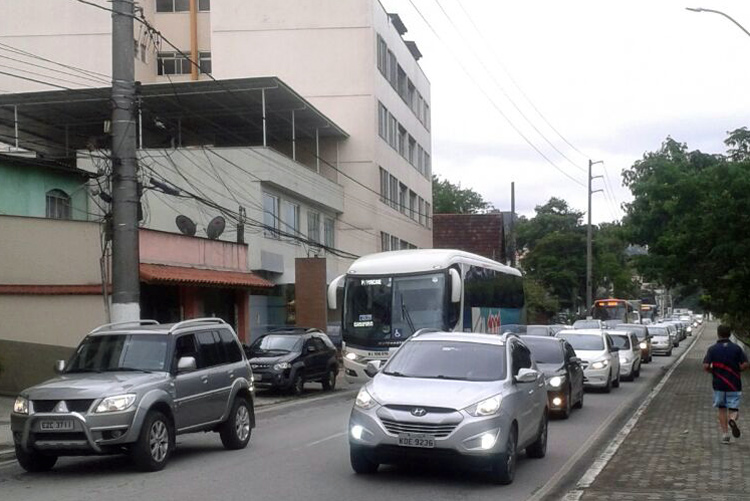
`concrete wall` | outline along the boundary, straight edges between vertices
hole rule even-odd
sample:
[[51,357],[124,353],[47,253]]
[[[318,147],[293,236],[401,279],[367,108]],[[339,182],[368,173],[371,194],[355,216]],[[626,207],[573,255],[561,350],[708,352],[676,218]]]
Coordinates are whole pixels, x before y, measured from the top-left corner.
[[42,382],[55,376],[53,368],[56,360],[62,359],[67,360],[72,354],[75,348],[9,341],[0,339],[0,362],[4,368],[0,375],[0,395],[14,396],[24,389]]
[[160,264],[178,266],[192,266],[205,268],[238,271],[247,271],[247,246],[223,241],[204,239],[171,233],[146,230],[139,231],[140,261],[144,263]]
[[88,220],[88,199],[87,180],[83,176],[40,168],[4,165],[0,163],[0,214],[39,217],[43,219],[46,215],[46,192],[55,189],[61,190],[71,197],[71,215],[74,220]]

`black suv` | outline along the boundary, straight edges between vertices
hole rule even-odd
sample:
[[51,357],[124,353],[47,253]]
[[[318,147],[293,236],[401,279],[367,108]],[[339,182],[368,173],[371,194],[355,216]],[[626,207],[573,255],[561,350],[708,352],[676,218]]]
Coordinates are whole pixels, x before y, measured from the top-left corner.
[[251,365],[256,386],[287,390],[299,395],[303,393],[305,383],[309,381],[318,381],[322,383],[323,389],[329,391],[335,388],[338,371],[337,351],[334,345],[325,333],[317,329],[300,327],[273,329],[249,346],[245,346],[245,351]]

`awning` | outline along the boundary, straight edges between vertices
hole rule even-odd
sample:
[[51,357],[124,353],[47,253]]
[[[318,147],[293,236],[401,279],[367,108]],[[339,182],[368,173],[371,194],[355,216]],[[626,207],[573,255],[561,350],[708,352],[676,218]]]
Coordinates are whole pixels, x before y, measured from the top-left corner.
[[275,284],[250,272],[225,271],[163,265],[140,263],[140,278],[145,282],[187,284],[205,286],[243,287],[264,288],[272,288]]

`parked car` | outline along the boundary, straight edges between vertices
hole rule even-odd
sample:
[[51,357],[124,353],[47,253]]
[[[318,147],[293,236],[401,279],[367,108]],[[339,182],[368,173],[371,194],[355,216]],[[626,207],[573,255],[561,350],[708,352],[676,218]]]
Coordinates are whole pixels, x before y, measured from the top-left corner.
[[22,391],[15,401],[11,421],[17,460],[25,470],[32,472],[50,470],[60,456],[128,453],[138,468],[145,471],[162,470],[175,449],[175,436],[183,433],[213,431],[218,432],[225,449],[245,448],[255,425],[252,374],[237,337],[229,325],[217,318],[187,320],[174,324],[161,324],[152,320],[107,324],[95,329],[84,338],[67,364],[63,361],[56,362],[58,377]]
[[662,355],[671,356],[674,347],[673,336],[670,332],[668,325],[662,324],[654,324],[648,326],[648,332],[652,339],[652,345],[653,353],[657,355]]
[[604,325],[602,321],[598,319],[580,319],[575,321],[572,327],[577,330],[580,329],[603,329]]
[[639,347],[641,348],[641,358],[643,363],[650,363],[653,358],[653,352],[651,336],[648,333],[647,325],[651,325],[650,324],[620,324],[616,325],[615,330],[635,333],[639,343]]
[[536,369],[529,350],[520,338],[512,334],[502,336],[472,333],[430,332],[411,336],[388,361],[378,374],[380,361],[369,362],[367,368],[373,379],[363,386],[356,398],[349,421],[350,462],[355,472],[360,474],[377,472],[378,465],[411,461],[444,463],[452,459],[461,465],[488,469],[494,482],[505,484],[513,482],[518,454],[525,448],[527,457],[541,458],[546,454],[548,412],[544,375]]
[[552,330],[554,335],[563,330],[569,330],[573,328],[572,325],[560,324],[553,324],[549,326]]
[[641,349],[635,333],[626,331],[611,330],[607,332],[609,334],[614,346],[619,349],[620,371],[621,378],[627,381],[631,381],[640,376],[641,360]]
[[564,419],[568,419],[572,408],[582,408],[584,399],[583,369],[581,365],[581,360],[567,341],[554,337],[524,336],[523,341],[530,350],[533,358],[539,370],[545,375],[549,409]]
[[551,326],[547,325],[527,325],[525,333],[526,335],[539,336],[554,336],[555,332]]
[[604,331],[597,329],[576,329],[557,333],[557,337],[568,341],[582,361],[584,372],[584,387],[603,389],[606,393],[610,392],[612,387],[620,387],[620,363],[617,349],[613,344],[608,334]]
[[284,390],[299,395],[303,393],[305,384],[312,381],[320,382],[325,390],[334,391],[339,368],[336,348],[326,334],[319,329],[299,327],[273,329],[245,349],[253,371],[256,386]]

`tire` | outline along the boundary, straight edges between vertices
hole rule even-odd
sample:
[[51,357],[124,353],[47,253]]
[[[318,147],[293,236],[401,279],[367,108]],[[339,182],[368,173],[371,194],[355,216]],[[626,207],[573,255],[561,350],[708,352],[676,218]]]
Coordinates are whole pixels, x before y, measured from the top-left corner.
[[58,457],[54,455],[45,455],[32,451],[24,451],[20,445],[15,445],[16,458],[21,467],[28,472],[32,473],[45,472],[51,470],[57,462]]
[[673,352],[673,351],[670,347],[670,349],[667,354],[667,356],[672,356]]
[[606,393],[610,393],[613,385],[612,383],[611,376],[611,370],[609,376],[606,386],[603,388],[603,392]]
[[640,377],[640,375],[641,365],[639,364],[637,369],[634,372],[634,378],[636,378]]
[[498,455],[491,468],[491,476],[494,483],[503,485],[507,485],[513,482],[515,474],[517,457],[517,428],[513,426],[508,436],[508,440],[506,444],[506,452]]
[[245,398],[237,397],[234,402],[227,421],[221,425],[219,430],[221,441],[224,447],[229,450],[235,450],[244,449],[250,441],[252,429],[251,426],[251,410],[249,402]]
[[364,475],[365,474],[372,474],[376,473],[379,467],[379,464],[371,460],[362,449],[356,447],[350,446],[350,461],[352,468],[356,474]]
[[546,455],[548,438],[548,414],[546,410],[543,415],[538,437],[531,445],[527,446],[526,451],[527,456],[533,458],[542,458]]
[[580,409],[583,407],[584,399],[584,393],[585,393],[582,388],[579,399],[577,402],[574,406],[574,408],[579,409]]
[[614,388],[618,388],[620,387],[621,377],[620,379],[620,374],[618,373],[616,380],[612,382],[612,387]]
[[142,471],[150,472],[162,470],[167,464],[175,446],[175,435],[172,423],[162,412],[155,410],[150,410],[147,415],[142,425],[138,439],[131,447],[130,452],[131,458],[138,469]]
[[299,396],[304,393],[304,388],[305,382],[304,375],[301,371],[297,371],[293,380],[290,390],[292,394]]
[[323,390],[327,391],[331,391],[335,390],[337,376],[337,372],[335,368],[331,368],[324,379],[321,381]]

